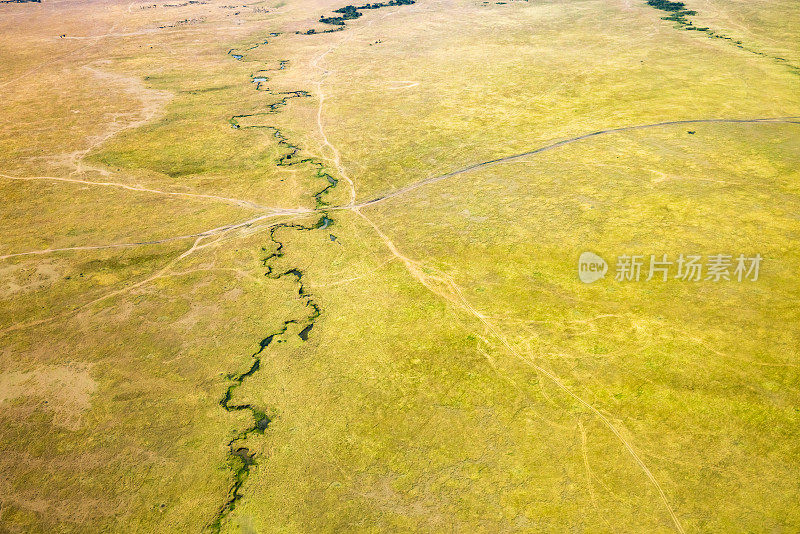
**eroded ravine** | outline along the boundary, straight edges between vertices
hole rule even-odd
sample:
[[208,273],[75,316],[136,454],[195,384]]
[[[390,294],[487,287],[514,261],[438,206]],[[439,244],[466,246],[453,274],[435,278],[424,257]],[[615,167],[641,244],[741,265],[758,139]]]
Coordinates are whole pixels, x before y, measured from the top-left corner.
[[686,31],[694,31],[699,34],[703,34],[712,39],[717,39],[730,44],[748,53],[777,62],[790,69],[794,73],[800,75],[800,68],[785,58],[767,53],[752,46],[746,45],[741,41],[705,26],[697,26],[690,17],[698,15],[697,11],[688,8],[683,1],[663,0],[647,0],[647,5],[669,14],[661,18],[675,23],[675,28]]
[[[235,508],[242,496],[241,489],[253,468],[258,465],[258,455],[247,446],[247,439],[254,434],[264,434],[271,421],[266,408],[254,402],[235,400],[235,393],[245,381],[259,371],[265,351],[274,344],[285,342],[292,325],[299,329],[297,335],[303,342],[307,341],[317,319],[322,313],[321,308],[304,286],[302,269],[296,267],[280,270],[277,265],[278,260],[284,256],[284,243],[277,238],[277,233],[282,230],[307,231],[326,230],[335,222],[329,215],[333,209],[324,198],[338,184],[338,180],[327,171],[324,163],[314,158],[300,156],[301,148],[290,141],[280,129],[271,125],[242,125],[239,120],[256,116],[266,116],[280,112],[292,99],[311,97],[310,93],[304,90],[273,92],[267,85],[270,73],[287,69],[289,61],[279,60],[277,69],[257,69],[250,77],[250,83],[255,83],[255,90],[265,92],[279,99],[267,105],[264,111],[252,114],[232,116],[228,121],[233,129],[263,129],[271,132],[277,143],[284,151],[275,162],[279,168],[306,164],[313,170],[315,177],[325,180],[325,186],[314,194],[315,208],[307,210],[309,214],[320,214],[318,221],[309,226],[287,222],[273,226],[270,231],[270,241],[274,251],[264,258],[265,276],[277,280],[286,277],[295,278],[298,294],[307,313],[303,318],[287,318],[280,327],[261,340],[257,350],[250,356],[252,363],[246,371],[227,375],[229,384],[219,405],[228,412],[250,412],[251,424],[246,428],[236,433],[227,443],[229,464],[232,474],[232,480],[227,497],[207,527],[208,532],[220,532],[223,523]],[[270,43],[268,38],[238,52],[232,48],[227,54],[237,61],[248,61],[244,53]],[[357,10],[376,9],[385,7],[414,4],[414,0],[392,0],[386,3],[361,5]],[[329,233],[330,241],[335,242],[337,237]],[[270,33],[269,37],[278,37],[280,33]]]
[[[223,523],[235,508],[242,496],[241,489],[251,471],[259,462],[258,456],[248,445],[247,439],[255,434],[264,434],[271,421],[266,408],[253,401],[241,400],[236,397],[236,393],[246,380],[256,374],[261,368],[261,363],[267,349],[275,344],[286,342],[288,337],[296,334],[304,342],[308,340],[315,323],[323,311],[304,285],[302,269],[296,267],[282,268],[277,265],[285,253],[285,243],[278,239],[278,231],[297,231],[306,232],[329,228],[333,222],[328,213],[325,197],[339,182],[327,171],[323,163],[310,157],[301,157],[301,147],[291,142],[276,126],[251,125],[241,125],[238,120],[256,115],[262,116],[278,113],[291,99],[309,97],[309,93],[303,90],[283,92],[272,91],[266,84],[269,80],[268,73],[286,69],[289,62],[281,60],[277,69],[259,69],[251,77],[251,83],[257,78],[255,89],[276,96],[278,100],[266,106],[265,111],[249,115],[234,115],[229,121],[233,129],[261,129],[271,132],[283,152],[274,163],[280,168],[306,164],[316,177],[324,180],[324,187],[312,195],[317,205],[307,213],[320,216],[314,224],[306,225],[287,222],[273,226],[270,231],[270,247],[261,249],[268,255],[262,260],[266,277],[277,280],[288,277],[294,279],[297,289],[297,296],[301,301],[306,314],[298,318],[292,317],[284,320],[281,326],[261,340],[256,351],[250,356],[251,364],[245,372],[228,374],[229,384],[219,405],[228,412],[246,412],[250,414],[251,422],[248,427],[237,432],[228,442],[228,463],[233,476],[227,497],[207,527],[210,532],[220,532]],[[237,60],[244,61],[244,52],[269,43],[266,40],[237,54],[233,50],[228,53]]]
[[312,231],[329,224],[329,219],[324,215],[316,224],[309,226],[286,223],[274,226],[270,232],[270,239],[275,250],[263,259],[263,264],[266,268],[265,276],[277,280],[287,277],[294,278],[297,286],[297,295],[302,301],[307,313],[304,317],[286,319],[278,329],[261,340],[257,349],[251,356],[251,365],[246,371],[226,376],[230,382],[219,404],[228,412],[246,411],[251,415],[252,423],[246,428],[236,433],[227,444],[229,452],[228,462],[233,474],[233,482],[229,489],[227,499],[218,511],[208,529],[212,532],[220,532],[223,521],[234,509],[242,495],[240,491],[251,470],[257,463],[257,456],[247,445],[247,439],[254,434],[262,434],[266,431],[271,420],[265,408],[254,402],[238,401],[234,399],[235,393],[245,381],[259,371],[265,350],[274,344],[285,342],[292,324],[299,329],[298,337],[303,341],[307,341],[316,320],[321,314],[321,309],[303,284],[303,272],[297,268],[277,270],[276,262],[284,255],[284,243],[277,239],[276,234],[278,230],[285,229],[300,231]]

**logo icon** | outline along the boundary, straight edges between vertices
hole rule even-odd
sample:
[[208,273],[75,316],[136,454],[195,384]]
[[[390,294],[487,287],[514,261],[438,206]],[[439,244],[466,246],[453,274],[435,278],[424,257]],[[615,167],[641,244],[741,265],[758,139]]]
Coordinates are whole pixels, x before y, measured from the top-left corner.
[[582,253],[579,258],[578,267],[578,274],[581,281],[588,284],[596,281],[604,277],[608,270],[608,264],[598,255],[588,251]]

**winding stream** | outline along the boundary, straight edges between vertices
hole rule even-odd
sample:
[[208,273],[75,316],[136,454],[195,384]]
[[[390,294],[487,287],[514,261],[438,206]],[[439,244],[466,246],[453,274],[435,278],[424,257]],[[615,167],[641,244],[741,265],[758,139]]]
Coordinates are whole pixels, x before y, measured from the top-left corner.
[[321,309],[304,287],[302,270],[292,268],[276,273],[273,262],[284,255],[284,244],[276,238],[276,232],[280,229],[292,229],[300,231],[312,231],[322,227],[321,221],[311,226],[286,223],[273,227],[270,232],[270,239],[276,246],[275,251],[263,259],[263,264],[267,270],[265,275],[275,280],[290,276],[296,280],[298,296],[303,301],[308,313],[304,318],[285,320],[280,328],[260,341],[258,350],[251,355],[252,363],[247,371],[237,374],[230,374],[226,377],[231,382],[219,403],[227,412],[246,411],[252,415],[252,425],[238,432],[227,444],[229,451],[228,463],[233,473],[233,482],[228,492],[228,497],[217,513],[208,530],[219,533],[223,521],[234,509],[242,495],[240,491],[252,468],[257,465],[257,455],[245,445],[247,438],[254,434],[264,434],[272,420],[264,409],[250,402],[238,403],[233,402],[234,393],[246,380],[260,370],[264,351],[274,343],[282,343],[290,325],[296,325],[302,327],[297,336],[303,341],[307,341],[316,320],[321,314]]
[[[235,508],[242,496],[241,489],[252,469],[258,465],[258,455],[246,445],[246,441],[252,434],[264,434],[272,420],[266,412],[266,408],[247,401],[234,401],[235,393],[245,381],[259,371],[264,353],[272,344],[285,342],[291,325],[299,328],[298,337],[304,342],[308,340],[316,320],[323,311],[304,286],[302,269],[294,268],[277,271],[276,261],[284,256],[284,243],[277,238],[277,231],[282,230],[309,231],[328,229],[333,223],[326,210],[329,205],[323,197],[339,183],[325,168],[323,163],[312,158],[300,157],[300,147],[294,144],[276,127],[259,125],[249,126],[240,124],[239,120],[248,117],[278,113],[291,99],[309,97],[309,92],[301,90],[284,92],[274,92],[262,85],[269,79],[266,75],[270,70],[262,69],[251,76],[251,83],[257,83],[256,89],[281,97],[278,101],[268,105],[266,111],[248,115],[235,115],[228,120],[233,129],[259,128],[271,131],[279,146],[286,151],[275,161],[279,167],[307,164],[314,169],[315,176],[325,180],[325,186],[313,195],[317,207],[309,212],[322,215],[317,222],[309,226],[300,224],[284,223],[272,227],[269,235],[274,251],[262,260],[266,277],[277,280],[286,277],[294,278],[297,285],[297,295],[307,311],[306,317],[286,319],[279,328],[262,339],[257,349],[251,356],[252,363],[247,371],[226,375],[229,383],[219,404],[227,412],[249,412],[253,422],[246,428],[238,432],[228,443],[228,463],[233,475],[226,499],[206,529],[215,533],[220,532],[223,522]],[[243,54],[235,54],[232,49],[229,53],[234,59],[243,60]],[[289,63],[282,59],[277,70],[284,70]],[[247,50],[269,42],[265,40]]]

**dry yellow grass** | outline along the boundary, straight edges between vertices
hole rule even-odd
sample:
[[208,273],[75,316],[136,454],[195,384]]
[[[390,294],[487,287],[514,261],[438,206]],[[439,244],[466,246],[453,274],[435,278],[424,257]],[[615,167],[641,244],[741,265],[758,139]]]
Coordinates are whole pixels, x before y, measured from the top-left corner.
[[[796,60],[799,27],[789,2],[686,2],[694,20],[732,40],[679,28],[643,0],[498,2],[434,0],[370,10],[335,33],[300,35],[342,4],[328,2],[44,2],[0,5],[0,114],[0,215],[0,530],[14,532],[586,531],[591,532],[794,531],[800,526],[797,265],[800,78],[786,63]],[[765,262],[757,282],[616,282],[612,276],[588,286],[577,279],[577,257],[589,249],[611,262],[621,254],[762,254]],[[612,130],[533,153],[538,148],[604,130]]]

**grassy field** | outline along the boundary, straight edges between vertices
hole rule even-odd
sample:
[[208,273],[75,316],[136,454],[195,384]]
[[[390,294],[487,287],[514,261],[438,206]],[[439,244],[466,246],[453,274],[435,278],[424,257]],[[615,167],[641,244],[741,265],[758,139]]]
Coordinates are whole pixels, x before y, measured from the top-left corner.
[[[685,2],[694,31],[643,0],[531,1],[432,0],[368,9],[342,26],[319,22],[346,4],[271,0],[235,5],[219,1],[126,2],[43,1],[0,5],[0,193],[0,531],[6,532],[793,532],[800,528],[800,415],[798,241],[800,237],[800,16],[789,2]],[[650,255],[762,256],[758,280],[676,280],[645,280]],[[589,285],[578,280],[578,257],[592,250],[610,264],[607,277]],[[641,281],[615,280],[616,260],[623,255],[644,256]]]

